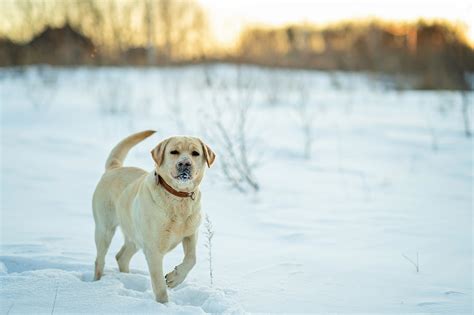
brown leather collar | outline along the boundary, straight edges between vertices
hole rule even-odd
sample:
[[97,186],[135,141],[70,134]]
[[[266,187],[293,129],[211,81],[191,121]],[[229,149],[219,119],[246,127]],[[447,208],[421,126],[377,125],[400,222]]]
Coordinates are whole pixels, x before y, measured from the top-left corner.
[[157,174],[156,170],[154,174],[155,175],[155,179],[156,185],[160,185],[160,184],[170,193],[175,196],[183,198],[191,198],[191,200],[195,200],[195,192],[186,192],[178,191],[173,188],[168,184],[167,184],[161,176]]

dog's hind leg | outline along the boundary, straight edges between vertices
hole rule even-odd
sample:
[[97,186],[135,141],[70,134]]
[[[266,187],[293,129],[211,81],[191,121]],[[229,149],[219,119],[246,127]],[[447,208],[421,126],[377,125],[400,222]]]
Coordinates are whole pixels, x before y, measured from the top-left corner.
[[97,252],[97,255],[95,263],[95,269],[94,280],[98,280],[102,277],[105,263],[105,257],[110,245],[112,239],[115,233],[116,226],[111,227],[107,227],[101,226],[96,224],[95,235],[95,240]]
[[119,268],[120,272],[128,273],[129,271],[129,265],[130,261],[133,256],[138,250],[138,249],[134,243],[126,239],[124,244],[118,253],[117,252],[116,258]]

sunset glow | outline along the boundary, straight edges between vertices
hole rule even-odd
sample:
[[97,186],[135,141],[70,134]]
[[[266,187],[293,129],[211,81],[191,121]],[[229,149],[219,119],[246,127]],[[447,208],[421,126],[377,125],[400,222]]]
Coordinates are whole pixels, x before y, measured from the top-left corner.
[[258,0],[199,0],[208,12],[212,28],[217,40],[223,44],[231,44],[246,25],[253,24],[276,26],[292,23],[305,22],[318,25],[356,18],[378,18],[386,20],[416,20],[421,18],[428,19],[443,19],[458,23],[466,28],[470,42],[474,42],[474,22],[473,2],[464,0],[442,1],[418,0],[388,0],[384,1],[372,0],[351,1],[347,0]]

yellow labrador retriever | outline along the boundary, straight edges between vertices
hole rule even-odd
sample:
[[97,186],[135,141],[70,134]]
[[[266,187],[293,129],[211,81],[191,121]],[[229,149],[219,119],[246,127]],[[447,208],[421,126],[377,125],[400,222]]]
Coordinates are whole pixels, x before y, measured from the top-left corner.
[[[214,152],[198,138],[181,136],[168,138],[157,145],[151,152],[156,165],[151,173],[138,168],[121,166],[130,148],[156,132],[151,130],[134,134],[124,139],[113,148],[105,165],[105,172],[98,184],[93,196],[93,211],[95,223],[95,238],[97,253],[95,264],[95,280],[99,280],[103,273],[106,254],[117,226],[121,227],[125,241],[116,258],[120,272],[128,272],[130,259],[139,249],[143,249],[147,261],[154,293],[157,301],[163,303],[168,301],[166,285],[171,288],[181,284],[196,262],[196,247],[198,228],[201,219],[200,208],[201,195],[199,186],[205,171],[205,164],[210,167],[216,158]],[[179,244],[183,243],[184,255],[183,261],[164,277],[162,264],[164,255]]]

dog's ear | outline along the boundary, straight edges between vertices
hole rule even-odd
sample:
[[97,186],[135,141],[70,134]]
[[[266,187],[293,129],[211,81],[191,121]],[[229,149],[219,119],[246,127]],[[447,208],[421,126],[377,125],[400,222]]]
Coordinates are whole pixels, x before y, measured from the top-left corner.
[[158,167],[162,165],[164,158],[164,153],[168,142],[168,138],[167,140],[164,140],[157,145],[151,152],[152,157]]
[[200,140],[202,147],[205,159],[208,166],[210,168],[213,163],[214,163],[216,156],[212,149],[201,140]]

